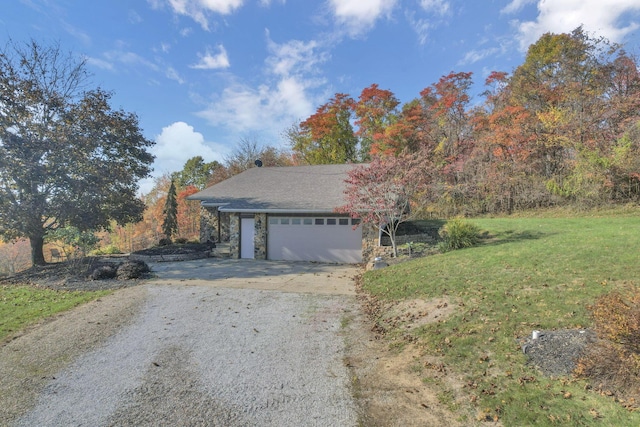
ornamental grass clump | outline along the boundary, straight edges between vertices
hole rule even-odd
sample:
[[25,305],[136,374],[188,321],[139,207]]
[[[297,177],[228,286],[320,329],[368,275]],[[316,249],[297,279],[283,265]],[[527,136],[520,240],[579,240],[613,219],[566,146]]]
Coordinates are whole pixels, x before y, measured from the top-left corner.
[[456,218],[447,222],[439,231],[439,235],[442,240],[438,245],[439,250],[442,252],[446,252],[469,247],[477,245],[480,241],[481,231],[479,227],[461,218]]

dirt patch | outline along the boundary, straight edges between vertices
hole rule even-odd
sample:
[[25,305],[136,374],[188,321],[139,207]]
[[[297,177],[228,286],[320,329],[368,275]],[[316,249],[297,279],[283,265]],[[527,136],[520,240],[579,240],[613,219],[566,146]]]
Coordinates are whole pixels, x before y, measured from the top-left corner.
[[402,327],[405,329],[414,329],[427,324],[441,320],[445,320],[448,316],[454,312],[454,305],[450,303],[449,298],[436,298],[431,300],[419,299],[415,299],[407,300],[396,303],[385,304],[381,311],[380,320],[390,326],[397,327]]
[[403,326],[409,329],[446,318],[454,309],[447,299],[421,300],[417,299],[398,303],[381,302],[363,292],[359,282],[356,288],[364,313],[351,319],[346,329],[347,349],[345,363],[352,371],[352,386],[361,411],[360,417],[361,425],[376,427],[448,425],[453,427],[462,425],[458,420],[459,416],[449,408],[442,394],[454,380],[439,359],[427,356],[421,348],[414,344],[387,340],[384,328]]

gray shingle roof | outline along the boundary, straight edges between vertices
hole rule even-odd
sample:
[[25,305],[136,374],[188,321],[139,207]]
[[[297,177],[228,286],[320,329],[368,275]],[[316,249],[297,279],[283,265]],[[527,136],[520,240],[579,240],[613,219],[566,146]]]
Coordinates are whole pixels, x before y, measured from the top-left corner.
[[358,165],[348,164],[324,165],[289,167],[256,167],[247,170],[226,180],[205,189],[189,197],[193,200],[201,200],[205,203],[225,205],[222,209],[230,211],[247,210],[275,211],[284,210],[296,211],[333,212],[335,208],[345,204],[344,193],[346,186],[344,181],[347,177],[347,172]]

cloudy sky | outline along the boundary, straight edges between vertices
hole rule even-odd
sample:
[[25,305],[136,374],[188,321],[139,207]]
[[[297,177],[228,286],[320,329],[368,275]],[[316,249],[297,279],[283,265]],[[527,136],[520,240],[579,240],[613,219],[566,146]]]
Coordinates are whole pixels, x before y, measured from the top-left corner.
[[403,103],[417,97],[420,91],[451,71],[473,71],[476,91],[481,92],[484,79],[492,70],[511,71],[522,62],[528,46],[546,32],[568,32],[581,25],[588,33],[626,44],[627,51],[640,55],[640,0],[13,0],[3,2],[0,18],[0,40],[59,42],[63,48],[85,56],[95,85],[114,92],[113,106],[137,113],[146,137],[155,140],[155,175],[180,170],[188,158],[201,154],[207,161],[222,160],[242,138],[284,147],[283,131],[297,121],[305,119],[335,93],[348,93],[356,99],[362,89],[374,83],[393,92]]

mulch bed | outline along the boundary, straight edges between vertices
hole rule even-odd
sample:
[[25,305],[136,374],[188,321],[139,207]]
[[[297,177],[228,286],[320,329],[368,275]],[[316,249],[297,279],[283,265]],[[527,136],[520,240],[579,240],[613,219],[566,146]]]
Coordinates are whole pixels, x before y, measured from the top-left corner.
[[191,254],[201,252],[209,251],[213,248],[208,244],[192,243],[188,243],[186,244],[178,244],[163,246],[157,246],[134,252],[134,254],[150,256],[159,255],[172,255]]
[[[128,255],[116,256],[88,257],[48,264],[43,266],[35,266],[5,278],[0,278],[0,285],[28,285],[59,290],[102,290],[123,288],[139,284],[141,279],[151,277],[150,273],[131,279],[116,278],[114,279],[94,280],[91,277],[94,271],[112,266],[118,266],[130,260]],[[137,254],[153,256],[158,255],[188,255],[211,250],[211,246],[206,244],[187,243],[189,244],[177,244],[162,246],[158,246],[135,252]]]
[[0,285],[26,285],[58,290],[82,290],[86,291],[115,289],[133,286],[141,282],[137,279],[131,279],[121,280],[117,279],[101,280],[92,280],[91,275],[95,270],[105,266],[117,266],[127,261],[128,257],[87,257],[49,264],[42,266],[35,266],[6,278],[0,279]]

